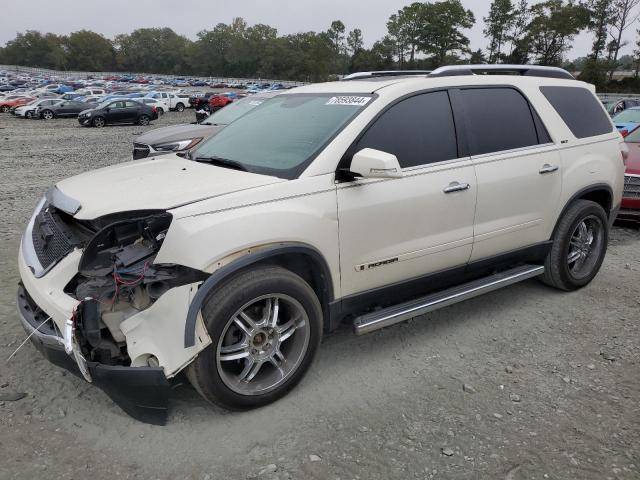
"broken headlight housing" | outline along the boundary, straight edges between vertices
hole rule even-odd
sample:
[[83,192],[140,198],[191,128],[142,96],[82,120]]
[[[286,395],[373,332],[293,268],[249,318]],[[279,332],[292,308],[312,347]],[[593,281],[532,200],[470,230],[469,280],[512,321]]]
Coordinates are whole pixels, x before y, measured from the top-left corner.
[[171,214],[162,211],[120,213],[103,217],[89,223],[98,231],[86,244],[78,268],[78,273],[64,290],[79,301],[73,317],[79,345],[85,358],[108,365],[128,365],[130,361],[127,352],[125,335],[119,327],[125,320],[150,306],[164,293],[174,287],[204,280],[207,275],[197,270],[174,264],[153,264],[163,243],[172,220]]

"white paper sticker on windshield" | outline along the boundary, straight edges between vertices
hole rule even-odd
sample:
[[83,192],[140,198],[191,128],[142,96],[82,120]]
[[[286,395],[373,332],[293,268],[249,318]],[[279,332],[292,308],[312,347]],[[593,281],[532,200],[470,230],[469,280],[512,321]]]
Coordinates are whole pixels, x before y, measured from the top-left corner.
[[335,105],[358,106],[364,106],[370,101],[371,97],[357,96],[340,96],[336,97],[333,97],[326,102],[326,105]]

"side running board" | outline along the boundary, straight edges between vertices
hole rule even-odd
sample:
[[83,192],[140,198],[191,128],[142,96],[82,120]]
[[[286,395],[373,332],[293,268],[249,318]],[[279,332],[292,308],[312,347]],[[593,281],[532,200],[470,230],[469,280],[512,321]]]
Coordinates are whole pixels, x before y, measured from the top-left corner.
[[354,322],[354,331],[356,335],[362,335],[424,314],[504,287],[543,274],[544,266],[532,265],[525,265],[498,273],[403,303],[357,317]]

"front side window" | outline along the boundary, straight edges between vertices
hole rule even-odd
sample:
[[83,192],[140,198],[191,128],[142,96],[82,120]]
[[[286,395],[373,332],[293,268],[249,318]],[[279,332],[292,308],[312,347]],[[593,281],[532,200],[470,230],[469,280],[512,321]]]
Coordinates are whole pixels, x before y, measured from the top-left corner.
[[478,155],[515,149],[539,144],[534,118],[528,102],[520,92],[511,88],[473,88],[460,90],[460,98],[465,112],[467,133],[471,155]]
[[370,148],[394,154],[403,168],[417,166],[457,158],[458,154],[455,127],[450,102],[447,92],[441,91],[417,95],[403,100],[387,109],[365,133],[357,143],[355,153],[365,148]]
[[351,94],[346,95],[322,94],[292,94],[279,96],[269,100],[235,121],[193,151],[190,158],[203,160],[212,159],[225,160],[240,164],[245,170],[291,179],[296,177],[305,169],[315,156],[345,125],[365,108],[372,100],[371,95]]

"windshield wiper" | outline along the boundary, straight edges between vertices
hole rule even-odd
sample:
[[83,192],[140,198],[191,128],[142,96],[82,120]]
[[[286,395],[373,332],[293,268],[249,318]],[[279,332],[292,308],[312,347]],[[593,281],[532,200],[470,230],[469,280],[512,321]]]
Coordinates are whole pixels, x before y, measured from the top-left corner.
[[193,159],[198,162],[209,163],[220,166],[248,172],[249,171],[246,166],[241,163],[234,160],[224,158],[220,157],[213,156],[209,157],[197,157]]

